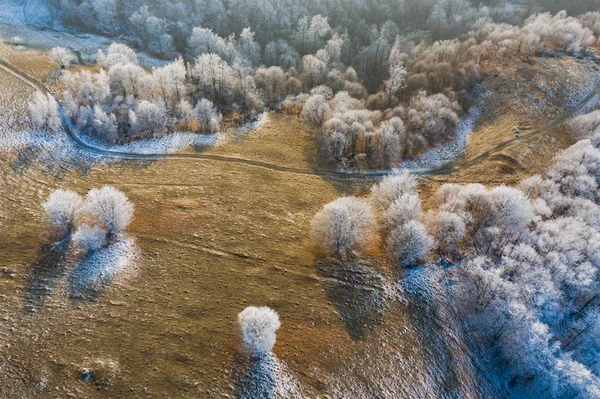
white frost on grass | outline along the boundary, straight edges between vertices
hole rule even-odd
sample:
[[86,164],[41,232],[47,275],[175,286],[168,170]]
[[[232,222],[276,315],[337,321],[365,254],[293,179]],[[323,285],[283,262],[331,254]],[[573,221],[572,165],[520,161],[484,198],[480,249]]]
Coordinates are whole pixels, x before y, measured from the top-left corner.
[[471,355],[478,344],[478,338],[475,332],[464,326],[455,301],[452,295],[452,281],[447,269],[454,267],[451,265],[430,264],[423,266],[405,270],[404,278],[398,285],[399,294],[404,296],[413,314],[412,329],[426,356],[436,361],[428,364],[426,376],[428,388],[437,391],[426,396],[443,398],[460,397],[506,397],[499,382],[487,367],[485,353],[479,353],[475,356]]
[[123,144],[107,144],[83,134],[78,137],[85,142],[85,143],[102,150],[121,153],[150,155],[155,154],[159,155],[166,154],[173,154],[189,148],[198,147],[212,147],[220,144],[224,139],[224,135],[220,133],[212,134],[208,135],[182,132],[177,132],[158,137],[141,139]]
[[30,25],[57,29],[62,27],[60,20],[56,14],[57,10],[47,1],[39,0],[2,0],[2,4],[0,8],[0,22],[16,25]]
[[130,277],[133,263],[138,256],[134,239],[124,234],[115,242],[106,247],[94,252],[90,255],[83,258],[77,266],[72,272],[70,278],[70,296],[75,297],[82,297],[88,299],[102,292],[118,276],[124,279]]
[[288,368],[285,363],[273,355],[270,354],[257,359],[248,364],[238,364],[234,371],[235,397],[247,399],[261,398],[270,399],[282,399],[307,397],[305,390],[300,384],[297,378]]
[[572,119],[578,116],[586,114],[591,112],[598,108],[598,104],[600,103],[600,94],[596,94],[596,95],[592,97],[588,103],[574,114]]
[[245,135],[249,134],[263,126],[268,122],[268,112],[265,111],[258,115],[255,120],[245,122],[237,131],[238,134]]
[[[89,33],[81,34],[69,31],[61,24],[58,12],[48,1],[40,0],[0,0],[0,39],[11,44],[36,48],[46,50],[59,46],[68,48],[73,51],[79,51],[83,60],[94,60],[98,49],[102,49],[105,53],[110,44],[114,41],[119,41],[119,38],[111,38]],[[143,52],[138,52],[139,63],[146,68],[164,66],[173,60],[160,59]],[[11,39],[18,38],[18,42]]]
[[32,165],[39,165],[49,170],[62,170],[66,171],[73,168],[79,168],[86,169],[93,164],[103,160],[101,155],[87,152],[75,146],[62,129],[56,132],[51,132],[32,129],[33,130],[23,131],[6,130],[0,131],[0,154],[5,153],[18,153],[12,163],[13,169],[18,170],[26,168]]
[[457,125],[454,137],[449,143],[443,143],[440,147],[433,148],[422,154],[413,160],[404,161],[399,169],[406,169],[418,171],[434,167],[439,167],[455,159],[461,155],[467,146],[475,125],[481,115],[485,104],[485,100],[490,96],[491,92],[485,92],[479,96],[476,104],[472,106]]

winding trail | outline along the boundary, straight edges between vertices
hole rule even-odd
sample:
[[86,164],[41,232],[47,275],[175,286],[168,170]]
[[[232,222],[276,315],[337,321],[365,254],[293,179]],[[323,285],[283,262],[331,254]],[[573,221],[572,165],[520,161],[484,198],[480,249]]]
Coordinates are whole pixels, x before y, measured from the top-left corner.
[[[52,97],[57,101],[61,118],[68,136],[78,147],[90,153],[108,157],[129,160],[156,160],[170,158],[189,158],[243,164],[273,170],[279,172],[318,176],[339,179],[355,179],[370,178],[392,174],[394,170],[351,172],[296,168],[242,158],[210,154],[194,153],[159,154],[122,152],[96,147],[82,139],[78,128],[64,110],[61,104],[41,82],[2,59],[0,59],[0,67],[36,89]],[[426,177],[449,175],[478,164],[517,141],[538,135],[559,127],[592,102],[595,98],[600,96],[600,83],[598,83],[582,100],[542,128],[504,142],[474,158],[468,159],[461,157],[442,166],[428,169],[424,168],[413,170],[412,173]]]

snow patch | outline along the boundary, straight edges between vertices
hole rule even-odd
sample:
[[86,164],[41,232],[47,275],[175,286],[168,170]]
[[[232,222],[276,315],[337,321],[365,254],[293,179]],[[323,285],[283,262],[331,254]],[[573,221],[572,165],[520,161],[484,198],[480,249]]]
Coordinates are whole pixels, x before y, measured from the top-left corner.
[[158,137],[137,140],[124,144],[119,144],[109,145],[84,134],[79,135],[79,138],[87,144],[95,148],[106,151],[133,154],[138,154],[151,155],[156,154],[160,155],[165,154],[173,154],[192,147],[212,147],[222,143],[224,139],[224,134],[218,133],[209,135],[181,132],[177,132]]
[[245,122],[239,129],[238,127],[237,133],[242,134],[240,135],[245,135],[249,134],[254,131],[257,130],[263,126],[268,122],[268,112],[265,111],[258,115],[258,117],[254,120]]
[[299,383],[297,379],[288,368],[284,362],[278,359],[274,354],[270,353],[260,358],[254,359],[242,359],[242,364],[236,365],[234,371],[235,397],[247,399],[259,398],[272,399],[281,399],[306,397],[304,390]]
[[79,298],[90,299],[98,295],[105,290],[117,275],[121,277],[128,277],[128,274],[131,270],[131,266],[137,257],[137,252],[134,239],[124,234],[118,241],[85,257],[72,272],[70,278],[69,291],[71,297]]

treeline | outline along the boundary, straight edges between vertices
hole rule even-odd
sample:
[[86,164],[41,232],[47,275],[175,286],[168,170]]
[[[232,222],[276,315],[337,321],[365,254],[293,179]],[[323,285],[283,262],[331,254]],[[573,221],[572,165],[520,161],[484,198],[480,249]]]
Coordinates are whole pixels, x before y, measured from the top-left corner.
[[452,139],[461,115],[472,101],[472,90],[483,77],[482,68],[489,62],[499,62],[511,57],[553,54],[558,50],[570,54],[577,54],[596,42],[597,24],[600,13],[589,13],[577,18],[569,17],[564,11],[553,16],[549,14],[537,14],[528,18],[521,27],[503,23],[494,23],[486,19],[479,20],[470,32],[459,39],[418,43],[398,38],[386,54],[387,78],[375,94],[359,97],[353,92],[337,85],[333,79],[312,80],[316,83],[334,82],[333,86],[341,91],[336,94],[321,87],[314,88],[309,95],[302,95],[293,101],[302,104],[302,116],[306,121],[321,126],[318,142],[322,154],[341,168],[387,169],[398,165],[402,160],[413,158],[431,148],[445,143]]
[[473,2],[466,0],[380,0],[369,2],[356,1],[346,2],[342,5],[337,1],[310,2],[238,0],[233,1],[211,0],[179,1],[67,0],[53,0],[61,8],[67,21],[86,30],[95,29],[101,33],[117,37],[131,45],[169,59],[182,55],[189,62],[203,52],[215,52],[228,62],[233,62],[233,53],[237,52],[245,62],[256,66],[279,66],[286,70],[290,67],[301,69],[304,55],[315,54],[327,43],[335,48],[335,61],[341,64],[337,69],[342,71],[350,66],[356,71],[360,80],[371,92],[376,91],[387,75],[389,55],[398,40],[407,44],[427,37],[429,45],[439,39],[454,39],[474,29],[481,20],[510,23],[518,26],[530,15],[551,9],[557,12],[565,8],[571,15],[597,10],[591,4],[587,7],[573,5],[567,1],[544,1],[542,6],[516,4],[495,1]]
[[[134,51],[122,44],[113,44],[106,54],[99,52],[98,61],[105,71],[95,74],[66,72],[65,109],[81,126],[104,140],[118,141],[166,131],[214,132],[218,127],[221,111],[239,111],[243,118],[280,103],[285,111],[301,113],[304,119],[321,127],[318,142],[321,153],[339,168],[388,169],[452,139],[461,116],[472,100],[472,90],[481,79],[484,63],[501,61],[509,57],[554,54],[557,50],[576,55],[595,42],[600,30],[600,12],[590,12],[577,18],[568,16],[565,12],[530,15],[520,26],[492,21],[491,15],[506,5],[473,6],[465,0],[445,0],[436,2],[406,2],[404,10],[417,16],[423,14],[428,28],[437,36],[431,17],[437,11],[460,22],[461,30],[450,34],[461,38],[433,41],[424,32],[416,35],[401,31],[393,17],[360,32],[340,28],[340,21],[352,22],[357,15],[371,15],[372,11],[357,8],[361,13],[351,16],[317,14],[310,18],[301,15],[284,26],[277,25],[274,18],[268,29],[241,28],[240,35],[221,36],[207,24],[191,28],[186,34],[183,56],[167,66],[146,71],[139,66]],[[65,68],[64,52],[54,51],[56,62]],[[299,8],[282,2],[275,8],[279,11]],[[220,5],[219,0],[214,0],[201,9],[205,11]],[[233,18],[241,9],[230,14],[216,13],[220,18]],[[279,29],[282,35],[269,37],[269,29]],[[251,10],[252,3],[245,4],[244,16]],[[35,120],[54,121],[40,114]],[[256,22],[254,14],[246,22]],[[116,8],[126,11],[131,5]],[[151,3],[141,7],[147,12]],[[270,3],[260,4],[268,9]]]
[[355,53],[379,36],[382,25],[389,21],[399,27],[418,29],[428,28],[442,38],[454,37],[471,29],[473,22],[482,17],[490,17],[497,21],[518,24],[531,14],[549,11],[554,13],[566,9],[573,16],[592,10],[597,10],[600,4],[597,0],[572,1],[562,0],[501,1],[495,0],[480,1],[456,0],[404,0],[346,1],[342,4],[337,0],[314,1],[269,0],[265,1],[249,0],[150,0],[48,0],[62,10],[63,20],[68,24],[109,35],[127,35],[144,49],[168,56],[185,51],[191,29],[198,26],[209,28],[224,37],[239,33],[239,28],[248,27],[259,34],[257,39],[263,48],[276,43],[281,38],[292,45],[297,23],[301,18],[321,15],[327,18],[336,31],[341,34],[347,31],[348,35],[353,38],[351,47]]
[[[401,35],[393,23],[386,23],[378,40],[353,57],[346,57],[352,39],[346,33],[340,34],[331,28],[327,18],[317,15],[310,20],[302,18],[294,29],[294,47],[280,39],[263,51],[255,33],[246,27],[239,38],[232,36],[224,38],[207,28],[195,27],[190,34],[187,54],[193,56],[188,63],[181,57],[166,66],[147,71],[139,66],[135,52],[124,44],[112,44],[106,54],[100,51],[97,60],[102,69],[98,74],[65,72],[66,93],[63,101],[68,114],[94,135],[108,141],[128,140],[145,134],[179,130],[213,133],[218,127],[220,111],[238,111],[247,116],[283,101],[284,111],[301,113],[307,121],[322,126],[318,139],[321,152],[339,167],[386,169],[452,139],[461,114],[469,105],[473,88],[482,78],[482,67],[489,61],[500,61],[507,57],[541,55],[559,50],[574,54],[584,50],[596,41],[595,33],[599,32],[600,13],[589,13],[575,19],[562,12],[555,15],[537,14],[528,18],[522,27],[480,19],[461,39],[415,42]],[[368,90],[369,79],[364,80],[351,63],[357,57],[366,57],[364,65],[385,67],[385,73],[363,66],[363,76],[372,73],[379,78],[376,90]],[[53,55],[54,61],[64,69],[69,63],[68,54],[55,48]],[[34,119],[38,121],[54,121],[38,111]],[[39,100],[39,108],[53,110]]]
[[181,58],[167,65],[147,71],[138,65],[137,56],[133,50],[122,44],[113,43],[106,54],[99,50],[97,60],[101,69],[96,74],[86,71],[74,72],[66,71],[63,76],[65,88],[63,103],[66,112],[80,127],[99,139],[110,142],[127,141],[141,135],[156,134],[178,130],[211,133],[219,128],[220,115],[211,100],[220,100],[224,82],[216,74],[217,68],[222,68],[215,56],[208,54],[198,59],[193,65],[186,66]]
[[518,397],[522,393],[536,397],[559,398],[597,398],[600,393],[600,367],[597,361],[600,350],[600,283],[598,276],[600,264],[600,114],[596,111],[572,121],[571,127],[579,137],[588,136],[560,154],[546,173],[528,178],[517,188],[502,186],[489,189],[479,184],[445,184],[435,193],[433,210],[423,213],[415,190],[416,179],[408,174],[391,175],[374,187],[369,199],[341,198],[327,205],[313,219],[313,237],[321,249],[343,261],[354,258],[371,245],[382,241],[391,261],[400,268],[435,263],[448,268],[449,287],[456,301],[454,305],[470,330],[495,360],[506,388]]

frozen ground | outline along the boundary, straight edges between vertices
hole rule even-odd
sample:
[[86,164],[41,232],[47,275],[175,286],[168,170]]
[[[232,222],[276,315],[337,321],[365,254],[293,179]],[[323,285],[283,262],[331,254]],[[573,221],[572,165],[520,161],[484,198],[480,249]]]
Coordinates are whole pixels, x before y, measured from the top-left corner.
[[271,399],[282,399],[306,397],[306,392],[301,386],[297,379],[288,368],[285,363],[277,358],[274,354],[271,353],[261,358],[253,359],[246,358],[242,356],[238,357],[235,365],[232,371],[233,377],[234,387],[233,391],[236,398],[241,399],[254,399],[258,398]]
[[0,22],[12,25],[28,25],[40,28],[45,28],[62,29],[58,13],[56,9],[48,4],[48,2],[41,0],[3,0],[0,9]]
[[246,135],[258,129],[266,124],[268,120],[268,112],[265,111],[258,115],[256,120],[246,122],[243,126],[238,129],[237,132],[240,135]]
[[[111,43],[119,40],[89,33],[79,34],[70,32],[61,25],[58,12],[42,0],[1,0],[0,5],[0,40],[16,46],[24,46],[46,50],[59,46],[66,47],[79,53],[84,61],[94,61],[98,49],[106,50]],[[146,67],[162,66],[170,61],[156,58],[142,52],[138,52],[138,57],[140,64]]]
[[86,300],[93,300],[105,290],[116,277],[126,278],[132,275],[132,268],[137,255],[134,238],[124,235],[118,239],[118,241],[87,256],[80,260],[69,276],[68,292],[71,297]]
[[108,151],[121,153],[153,155],[156,154],[173,154],[186,149],[195,148],[206,148],[215,146],[224,142],[226,136],[220,133],[207,135],[182,132],[176,132],[165,136],[136,140],[131,143],[110,145],[96,140],[82,133],[79,137],[88,144],[96,148]]
[[421,315],[415,319],[415,330],[423,347],[430,352],[431,358],[436,359],[435,363],[427,365],[427,375],[432,379],[429,383],[435,390],[434,398],[496,398],[507,397],[495,373],[489,373],[489,366],[486,362],[486,356],[478,351],[476,337],[464,327],[453,304],[455,303],[451,296],[451,289],[448,283],[447,269],[443,266],[433,264],[406,270],[403,281],[398,284],[398,290],[414,313]]

